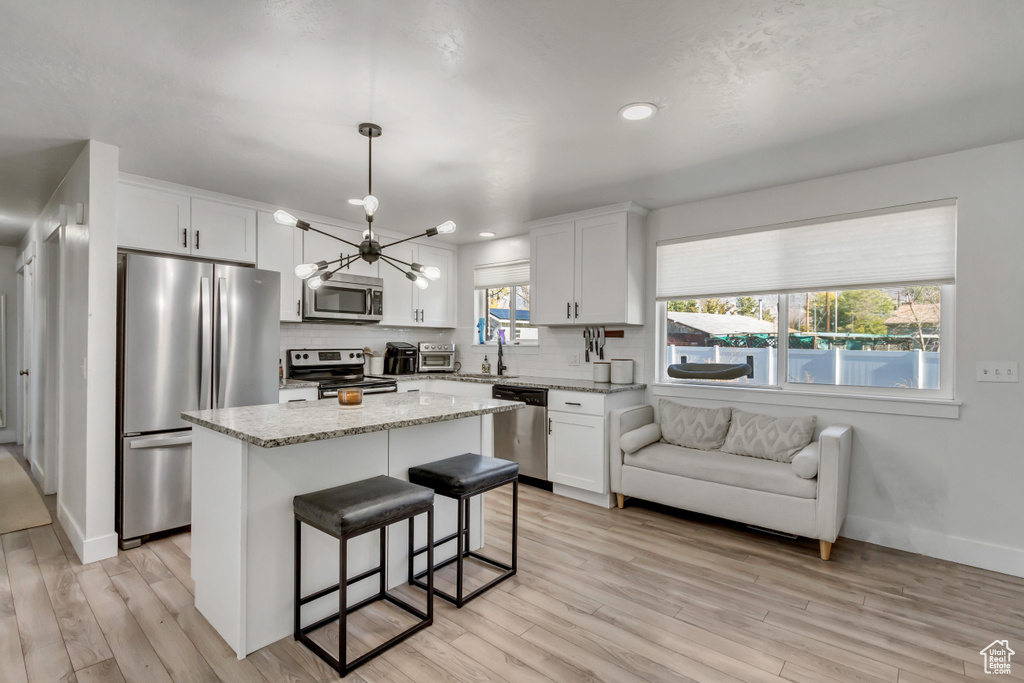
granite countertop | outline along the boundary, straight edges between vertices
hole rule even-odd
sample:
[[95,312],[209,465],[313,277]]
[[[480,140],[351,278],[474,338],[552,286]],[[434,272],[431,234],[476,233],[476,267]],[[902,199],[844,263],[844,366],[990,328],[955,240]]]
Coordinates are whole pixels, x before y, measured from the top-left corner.
[[431,392],[367,394],[361,409],[351,410],[340,409],[337,399],[186,412],[180,414],[183,420],[261,447],[270,448],[444,421],[519,409],[526,405],[520,402],[491,399],[473,399]]
[[289,379],[279,380],[279,390],[307,388],[319,388],[319,383],[315,381],[308,381]]
[[607,394],[647,389],[645,383],[620,384],[600,383],[584,379],[567,379],[511,375],[507,376],[465,374],[455,373],[418,373],[402,375],[374,375],[398,381],[436,380],[508,385],[512,386],[546,388],[546,389]]

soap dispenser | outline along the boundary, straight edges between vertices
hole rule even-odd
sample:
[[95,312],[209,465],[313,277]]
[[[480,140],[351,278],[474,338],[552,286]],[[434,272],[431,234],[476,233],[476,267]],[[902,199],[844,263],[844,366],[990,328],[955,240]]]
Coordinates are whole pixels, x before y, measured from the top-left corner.
[[486,355],[482,364],[482,373],[490,375],[491,371],[491,365]]

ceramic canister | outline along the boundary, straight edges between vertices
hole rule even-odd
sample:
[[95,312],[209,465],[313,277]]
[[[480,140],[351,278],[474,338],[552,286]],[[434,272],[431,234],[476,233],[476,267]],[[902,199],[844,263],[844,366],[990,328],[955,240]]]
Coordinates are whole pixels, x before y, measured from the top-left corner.
[[593,363],[593,381],[600,383],[607,383],[611,381],[611,363],[598,361]]
[[630,359],[611,359],[610,380],[612,384],[632,384],[634,373],[634,361]]

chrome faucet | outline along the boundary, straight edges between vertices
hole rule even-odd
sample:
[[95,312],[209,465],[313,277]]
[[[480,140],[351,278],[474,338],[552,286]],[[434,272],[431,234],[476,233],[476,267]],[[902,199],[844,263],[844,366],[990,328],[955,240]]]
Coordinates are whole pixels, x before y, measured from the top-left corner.
[[503,330],[499,332],[498,338],[497,375],[502,377],[504,371],[508,369],[503,362]]

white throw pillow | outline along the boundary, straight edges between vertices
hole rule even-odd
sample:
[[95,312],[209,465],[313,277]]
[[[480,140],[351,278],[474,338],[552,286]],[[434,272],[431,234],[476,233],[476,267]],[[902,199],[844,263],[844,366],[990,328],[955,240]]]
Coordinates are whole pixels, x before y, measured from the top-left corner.
[[625,433],[620,436],[619,443],[621,450],[627,454],[631,454],[646,446],[659,441],[662,437],[662,433],[660,427],[657,423],[651,423]]
[[780,418],[734,410],[729,430],[721,450],[726,452],[789,463],[795,454],[809,444],[813,437],[816,420],[815,416],[803,417],[784,417]]
[[667,399],[661,399],[659,408],[661,429],[664,440],[675,445],[704,450],[715,450],[721,448],[728,434],[732,411],[730,407],[710,409],[687,406]]
[[820,446],[820,442],[815,441],[809,444],[794,455],[791,463],[795,473],[802,478],[807,479],[814,479],[817,475],[819,466]]

